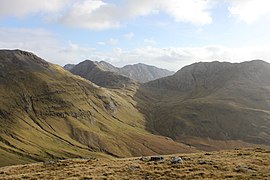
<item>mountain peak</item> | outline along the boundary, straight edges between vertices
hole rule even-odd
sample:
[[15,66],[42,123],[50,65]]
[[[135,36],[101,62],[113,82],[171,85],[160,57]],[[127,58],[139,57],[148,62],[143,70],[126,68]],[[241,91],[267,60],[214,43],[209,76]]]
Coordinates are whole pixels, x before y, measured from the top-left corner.
[[[137,81],[143,83],[160,78],[174,74],[174,72],[164,69],[158,68],[154,66],[148,65],[141,63],[139,63],[131,65],[127,65],[121,68],[116,67],[104,61],[99,61],[101,62],[95,61],[85,60],[77,65],[77,66],[88,65],[94,66],[95,64],[96,68],[97,68],[103,71],[106,71],[115,73],[119,75],[124,76]],[[75,71],[69,68],[71,67],[67,65],[63,67],[72,72],[74,72]],[[88,72],[92,70],[92,68],[88,68]],[[80,72],[76,71],[78,75],[79,73]],[[84,68],[86,71],[85,67]]]
[[[19,66],[23,68],[47,68],[49,67],[49,63],[32,53],[30,52],[20,50],[16,49],[17,50],[0,50],[0,67],[2,67],[2,68],[6,66],[6,67]],[[4,61],[6,62],[3,62]]]

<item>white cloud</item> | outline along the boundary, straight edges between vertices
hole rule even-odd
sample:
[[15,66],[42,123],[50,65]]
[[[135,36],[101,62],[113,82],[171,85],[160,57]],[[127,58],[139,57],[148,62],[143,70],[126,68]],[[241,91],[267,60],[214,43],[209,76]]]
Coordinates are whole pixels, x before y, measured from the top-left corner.
[[57,43],[51,33],[46,31],[42,29],[35,29],[15,28],[0,28],[0,47],[3,48],[14,48],[27,49],[32,50],[33,46],[36,50],[43,49],[48,47],[52,47],[53,48]]
[[185,48],[170,47],[168,48],[156,48],[149,46],[142,48],[138,48],[130,51],[126,51],[120,48],[115,48],[110,52],[104,53],[96,52],[93,54],[91,59],[98,60],[104,60],[118,66],[122,66],[128,64],[132,64],[140,62],[176,71],[186,65],[197,62],[202,61],[218,61],[239,62],[252,60],[257,59],[262,59],[266,61],[270,62],[270,47],[257,47],[229,48],[222,46],[214,45],[212,46]]
[[48,13],[57,12],[61,10],[68,1],[69,0],[52,0],[48,1],[44,0],[43,1],[35,0],[1,0],[0,3],[0,17],[11,16],[20,17],[25,16],[31,13]]
[[130,32],[128,33],[123,35],[124,38],[128,40],[130,40],[136,35],[132,32]]
[[170,16],[177,22],[186,22],[191,23],[197,25],[203,25],[208,24],[212,22],[212,19],[210,11],[213,6],[214,5],[213,0],[165,0],[167,1],[161,0],[129,0],[128,3],[128,7],[129,13],[131,17],[141,16],[145,16],[151,14],[157,14],[161,12],[162,12]]
[[114,46],[118,44],[119,40],[118,39],[110,38],[107,42],[107,44]]
[[115,46],[119,43],[119,40],[114,38],[110,38],[109,40],[105,41],[101,41],[97,42],[98,45],[102,45],[102,46],[106,45]]
[[97,42],[98,45],[102,45],[102,46],[106,45],[106,42],[101,41]]
[[123,21],[135,18],[139,16],[146,16],[150,14],[158,14],[159,12],[163,12],[167,14],[173,18],[177,22],[186,22],[198,25],[202,25],[211,23],[212,21],[211,15],[209,11],[212,4],[210,0],[147,0],[128,0],[121,4],[114,4],[106,3],[101,0],[85,0],[74,3],[70,10],[64,15],[60,21],[65,24],[85,28],[101,30],[103,29],[116,28],[120,27]]
[[76,63],[81,60],[89,58],[95,50],[94,48],[86,47],[82,47],[70,41],[67,45],[62,43],[55,40],[55,36],[51,33],[42,29],[32,29],[10,28],[0,28],[0,49],[19,49],[32,52],[45,59],[50,62],[58,64],[63,65],[67,63]]
[[66,44],[56,41],[54,35],[42,29],[30,29],[8,28],[0,28],[0,49],[20,49],[30,51],[40,56],[50,62],[62,65],[69,63],[78,63],[86,59],[99,60],[106,60],[114,65],[121,66],[140,62],[176,71],[182,67],[198,61],[221,61],[238,62],[256,59],[261,59],[270,62],[270,45],[266,45],[261,47],[254,47],[230,48],[216,45],[201,47],[176,47],[158,48],[150,46],[128,50],[129,51],[119,48],[114,48],[110,51],[101,52],[94,48],[77,44],[74,42],[69,42]]
[[89,29],[93,29],[100,30],[105,29],[116,28],[120,26],[119,17],[120,19],[120,13],[118,8],[112,4],[110,4],[106,3],[101,0],[78,0],[80,1],[75,1],[69,8],[66,12],[59,20],[60,23],[63,23],[67,25],[72,26]]
[[270,1],[268,0],[227,0],[230,4],[229,10],[231,14],[240,18],[240,20],[241,20],[247,23],[252,23],[264,17],[269,17],[270,15]]
[[146,45],[152,45],[152,46],[157,44],[158,43],[154,40],[150,38],[146,38],[143,40]]
[[174,18],[176,22],[189,22],[193,24],[200,25],[210,24],[212,21],[211,15],[209,11],[210,8],[212,3],[210,0],[180,0],[182,1],[176,0],[168,0],[166,1],[161,1],[160,8],[162,10]]
[[101,30],[113,28],[118,28],[122,26],[123,22],[134,19],[139,16],[146,16],[152,14],[164,13],[168,15],[177,22],[186,22],[198,25],[203,25],[211,23],[212,21],[210,10],[212,7],[212,0],[134,0],[119,1],[115,4],[106,2],[102,0],[46,0],[42,1],[34,0],[0,0],[0,17],[11,16],[21,17],[26,15],[39,13],[46,14],[46,20],[52,21],[54,22],[76,27],[90,29]]

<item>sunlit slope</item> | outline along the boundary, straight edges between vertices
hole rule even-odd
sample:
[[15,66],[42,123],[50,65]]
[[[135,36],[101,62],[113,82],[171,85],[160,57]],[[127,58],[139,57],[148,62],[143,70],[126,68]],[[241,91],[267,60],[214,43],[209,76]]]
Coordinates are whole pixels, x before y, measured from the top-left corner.
[[[0,179],[75,179],[156,179],[154,180],[165,179],[270,179],[270,151],[266,149],[257,148],[255,149],[241,149],[226,151],[217,151],[209,153],[200,153],[178,154],[162,156],[164,159],[157,161],[151,161],[149,157],[139,158],[141,157],[113,159],[103,159],[99,158],[95,159],[72,159],[39,163],[34,163],[30,164],[5,167],[0,167]],[[182,163],[172,163],[172,159],[176,157],[182,157]]]
[[0,166],[14,164],[52,159],[72,157],[105,156],[109,156],[123,157],[154,154],[163,154],[179,152],[190,152],[191,150],[184,145],[174,142],[167,138],[150,134],[145,129],[145,120],[143,115],[135,108],[136,104],[132,97],[136,89],[135,85],[128,88],[111,91],[101,88],[94,84],[77,76],[73,75],[59,66],[51,64],[30,53],[17,50],[12,51],[6,50],[0,50],[0,159],[1,157]]
[[137,94],[137,99],[141,111],[148,115],[148,129],[157,134],[165,135],[182,142],[207,150],[216,149],[231,148],[240,144],[244,146],[247,143],[263,144],[270,145],[270,64],[262,61],[258,60],[236,64],[215,62],[207,63],[198,63],[187,66],[178,71],[175,75],[160,79],[147,83],[142,86]]

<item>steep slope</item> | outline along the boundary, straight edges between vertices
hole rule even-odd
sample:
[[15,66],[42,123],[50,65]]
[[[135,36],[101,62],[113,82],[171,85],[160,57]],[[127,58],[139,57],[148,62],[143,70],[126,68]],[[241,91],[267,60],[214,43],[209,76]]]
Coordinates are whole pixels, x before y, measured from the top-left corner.
[[253,143],[270,145],[270,64],[259,60],[236,64],[215,62],[207,63],[197,63],[183,68],[172,76],[163,78],[147,83],[142,86],[137,94],[137,100],[139,103],[139,107],[143,113],[148,114],[148,129],[157,134],[168,136],[174,139],[206,150],[221,149],[229,147],[233,147],[238,144],[249,143]]
[[123,66],[125,67],[120,68],[120,73],[125,75],[131,78],[143,83],[147,82],[164,77],[174,74],[174,72],[166,70],[167,69],[161,69],[154,66],[150,66],[145,64],[139,63],[138,64]]
[[77,65],[73,64],[66,64],[63,68],[69,71],[74,67]]
[[[143,83],[167,76],[172,75],[174,72],[163,69],[158,68],[154,66],[150,66],[142,63],[132,65],[128,65],[121,68],[114,67],[114,66],[104,61],[99,62],[87,60],[82,62],[77,65],[68,64],[63,67],[68,70],[77,75],[79,75],[101,86],[108,87],[119,87],[119,85],[129,82],[130,81],[126,78],[121,77],[124,76],[137,81]],[[115,81],[111,84],[109,82],[113,80]],[[108,80],[104,80],[107,76]]]
[[132,98],[135,92],[137,86],[131,86],[126,89],[109,90],[101,88],[90,82],[65,70],[59,66],[51,64],[45,61],[31,53],[18,50],[0,50],[0,160],[0,166],[53,159],[59,159],[75,157],[104,156],[128,157],[133,156],[182,152],[191,152],[193,150],[182,144],[173,141],[167,138],[150,134],[145,129],[145,120],[143,115],[135,108],[136,103]]
[[129,78],[125,76],[123,76],[113,71],[110,71],[107,69],[112,68],[106,64],[102,62],[99,63],[88,60],[86,60],[73,67],[70,71],[71,72],[76,75],[78,75],[93,82],[98,85],[103,87],[112,88],[122,88],[131,85],[131,84],[135,84],[135,82]]

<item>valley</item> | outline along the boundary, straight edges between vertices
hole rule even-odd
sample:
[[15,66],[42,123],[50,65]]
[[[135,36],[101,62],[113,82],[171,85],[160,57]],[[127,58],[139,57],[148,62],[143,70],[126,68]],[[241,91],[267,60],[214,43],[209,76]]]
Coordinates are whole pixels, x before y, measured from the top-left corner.
[[[59,66],[48,62],[31,53],[19,50],[0,50],[0,123],[0,153],[1,159],[0,166],[6,166],[39,162],[73,162],[80,164],[80,160],[64,160],[69,158],[98,159],[107,163],[126,161],[130,158],[134,157],[186,153],[201,153],[205,151],[218,154],[224,158],[227,152],[217,150],[226,150],[252,148],[251,153],[258,148],[269,149],[270,135],[269,101],[270,89],[270,65],[262,61],[253,61],[234,64],[217,62],[205,63],[197,63],[183,68],[173,75],[143,83],[114,72],[102,70],[89,61],[85,61],[87,67],[92,64],[91,68],[83,69],[82,77],[75,75]],[[25,165],[41,168],[42,163]],[[163,174],[170,166],[161,167]],[[201,156],[197,154],[185,155],[192,157]],[[95,84],[87,79],[94,78]],[[204,177],[215,177],[209,174]],[[176,177],[183,177],[179,173]],[[137,162],[137,158],[131,159]],[[122,176],[122,172],[116,176]],[[81,73],[79,68],[77,74]],[[139,163],[140,167],[145,165]],[[139,172],[138,177],[142,176]]]

